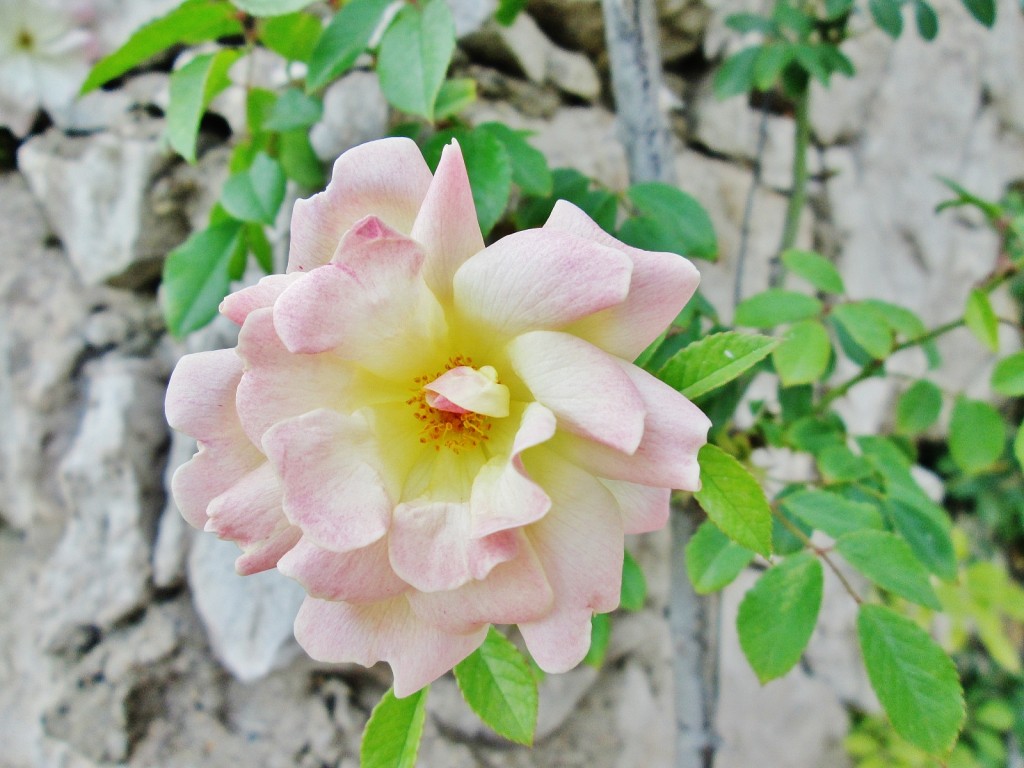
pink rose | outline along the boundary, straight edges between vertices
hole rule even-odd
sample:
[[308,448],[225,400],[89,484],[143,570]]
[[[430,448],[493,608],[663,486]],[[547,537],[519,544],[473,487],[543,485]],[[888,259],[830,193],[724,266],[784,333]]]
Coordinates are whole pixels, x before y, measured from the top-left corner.
[[618,606],[624,534],[657,530],[668,520],[670,488],[698,488],[697,451],[705,441],[709,420],[683,396],[630,363],[676,315],[698,285],[698,273],[678,255],[637,250],[614,240],[574,205],[559,201],[545,227],[510,235],[484,247],[460,147],[447,146],[433,178],[413,141],[387,139],[354,148],[337,160],[328,190],[295,204],[289,270],[227,297],[220,310],[241,326],[238,348],[183,357],[168,386],[167,414],[170,425],[198,439],[200,452],[173,477],[173,492],[187,520],[243,547],[236,567],[243,575],[276,566],[309,592],[296,620],[296,638],[311,656],[324,661],[391,664],[397,696],[409,695],[443,674],[480,645],[490,624],[517,624],[536,663],[549,672],[565,671],[579,663],[589,649],[591,616]]

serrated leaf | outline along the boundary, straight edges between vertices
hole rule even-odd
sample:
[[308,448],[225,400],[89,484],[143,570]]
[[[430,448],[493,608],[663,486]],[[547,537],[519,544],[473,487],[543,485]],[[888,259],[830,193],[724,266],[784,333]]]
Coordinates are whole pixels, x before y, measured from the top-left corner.
[[799,660],[810,638],[816,623],[822,599],[824,577],[821,563],[811,553],[801,553],[789,557],[764,573],[754,586],[746,593],[739,607],[737,626],[741,648],[762,684],[786,674]]
[[537,720],[538,698],[537,684],[529,665],[515,645],[491,626],[483,644],[473,653],[454,667],[454,673],[460,689],[467,703],[480,718],[498,734],[515,742],[526,745],[532,745]]
[[848,563],[878,586],[908,600],[935,610],[941,610],[941,605],[929,581],[929,575],[906,542],[889,532],[878,530],[864,530],[841,536],[836,543],[836,549]]
[[1015,397],[1024,395],[1024,352],[1018,352],[999,361],[995,367],[991,379],[991,387],[997,392],[1006,396]]
[[313,4],[317,0],[231,0],[232,3],[250,15],[259,17],[284,15],[293,13]]
[[685,561],[687,572],[695,591],[699,594],[707,594],[717,591],[733,581],[746,566],[753,560],[755,553],[733,542],[712,523],[706,520],[692,536],[685,549]]
[[471,78],[455,78],[445,80],[442,84],[435,103],[435,118],[440,121],[444,120],[457,114],[477,99],[477,88],[476,81]]
[[584,663],[595,668],[600,669],[603,664],[611,634],[611,620],[608,614],[593,614],[591,621],[591,639],[587,654],[583,660]]
[[503,215],[511,193],[512,171],[510,160],[502,142],[486,130],[458,128],[436,133],[423,148],[423,153],[431,169],[436,169],[444,147],[454,138],[460,143],[466,166],[478,218],[482,232],[486,236]]
[[391,0],[350,0],[336,13],[322,33],[310,57],[306,81],[308,91],[318,90],[346,72],[366,49]]
[[998,319],[993,309],[987,293],[979,289],[973,289],[969,295],[965,307],[964,320],[967,327],[981,343],[994,352],[998,351]]
[[923,379],[915,382],[901,395],[897,403],[896,412],[896,426],[898,431],[907,434],[917,434],[931,427],[938,419],[942,404],[942,394],[940,389],[931,382]]
[[963,0],[964,5],[974,18],[979,22],[987,27],[991,27],[994,24],[996,16],[996,7],[995,0]]
[[244,251],[245,243],[242,222],[230,219],[193,234],[187,241],[170,252],[164,265],[161,289],[165,316],[169,331],[179,338],[208,324],[216,315],[220,303],[227,294],[231,279],[232,265]]
[[841,275],[833,264],[822,256],[815,252],[795,249],[790,249],[783,252],[781,256],[782,262],[789,271],[805,280],[818,289],[828,293],[841,294],[845,292],[845,288]]
[[724,332],[707,336],[689,345],[669,359],[658,374],[661,379],[691,399],[695,399],[737,378],[770,354],[779,341],[770,337],[734,332]]
[[999,412],[990,404],[980,401],[959,397],[954,404],[949,430],[949,445],[951,456],[960,468],[971,474],[980,472],[990,468],[1002,455],[1005,438],[1005,427]]
[[690,257],[712,260],[717,258],[717,240],[713,225],[706,211],[697,199],[674,186],[660,182],[645,182],[631,185],[627,191],[628,198],[640,213],[640,220],[649,220],[653,225],[638,229],[634,223],[639,218],[627,219],[619,233],[620,238],[632,245],[650,250],[667,251]]
[[918,31],[922,38],[928,41],[932,41],[937,36],[938,30],[938,18],[932,6],[924,0],[914,0],[915,15],[915,19]]
[[891,498],[884,503],[884,508],[893,527],[908,543],[916,556],[933,573],[946,580],[956,578],[957,570],[956,555],[950,534],[951,526],[945,510],[926,499],[907,495],[898,489],[889,488]]
[[319,18],[309,13],[292,13],[290,14],[261,19],[258,28],[259,39],[268,48],[290,61],[308,62],[323,30],[323,25]]
[[879,27],[894,39],[899,37],[902,33],[903,23],[901,12],[901,4],[896,0],[869,0],[868,6],[871,15]]
[[445,0],[425,0],[417,5],[405,5],[395,17],[383,35],[379,50],[377,68],[382,90],[388,102],[406,113],[421,116],[433,123],[435,104],[455,47],[455,29],[451,12]]
[[838,305],[832,309],[832,319],[845,330],[857,345],[875,359],[883,359],[891,352],[893,344],[893,335],[891,327],[884,316],[872,306],[859,302],[853,302]]
[[733,457],[710,442],[702,447],[698,455],[702,488],[695,493],[695,497],[708,516],[727,536],[740,545],[766,556],[771,553],[771,510],[762,488],[748,470]]
[[827,372],[832,355],[831,341],[825,327],[818,319],[810,319],[793,324],[784,332],[782,341],[772,352],[773,363],[781,381],[787,387],[815,382]]
[[821,531],[836,539],[849,534],[867,529],[880,530],[884,528],[884,522],[877,508],[867,503],[852,501],[829,491],[815,490],[803,490],[786,496],[780,500],[780,506],[785,513],[802,521],[813,528]]
[[364,731],[360,749],[360,768],[414,768],[426,718],[427,687],[409,696],[401,699],[395,697],[393,689],[389,689],[373,711]]
[[199,55],[183,67],[171,74],[169,87],[170,97],[167,111],[166,134],[171,147],[189,162],[194,163],[196,159],[196,140],[202,116],[206,108],[216,95],[229,85],[228,70],[241,54],[238,50],[226,49],[215,53]]
[[553,177],[544,154],[530,145],[523,134],[510,128],[502,123],[490,122],[478,125],[477,129],[491,134],[501,142],[505,149],[511,164],[513,182],[526,194],[541,196],[551,195],[553,186]]
[[857,624],[859,641],[870,681],[897,733],[912,743],[932,753],[943,753],[951,748],[964,721],[965,711],[962,691],[955,667],[949,658],[928,634],[911,620],[886,607],[877,605],[864,605],[860,608]]
[[849,482],[858,480],[871,476],[874,471],[869,461],[862,456],[855,454],[845,445],[831,445],[820,451],[815,457],[821,474],[827,483]]
[[737,95],[746,93],[753,89],[754,81],[754,68],[756,60],[760,54],[761,46],[753,46],[745,49],[727,58],[721,65],[715,75],[713,86],[716,97],[721,100]]
[[629,611],[638,611],[643,608],[647,593],[647,583],[642,569],[630,552],[624,551],[623,572],[621,588],[620,607]]
[[821,301],[814,297],[800,292],[777,289],[769,289],[745,299],[736,307],[734,321],[736,325],[759,328],[769,328],[815,317],[821,314],[823,307]]
[[323,111],[323,105],[320,99],[310,96],[295,88],[289,88],[281,93],[274,103],[262,124],[263,129],[269,131],[284,132],[300,129],[306,129],[321,119]]
[[147,23],[132,34],[130,38],[117,50],[101,59],[95,64],[82,86],[81,93],[86,93],[138,66],[154,56],[178,44],[194,44],[243,33],[242,26],[232,5],[218,0],[188,0],[164,16]]
[[264,153],[259,153],[255,158],[251,167],[246,171],[232,175],[225,183],[221,197],[221,203],[231,215],[243,221],[273,225],[284,198],[286,187],[286,180],[284,172],[278,162]]

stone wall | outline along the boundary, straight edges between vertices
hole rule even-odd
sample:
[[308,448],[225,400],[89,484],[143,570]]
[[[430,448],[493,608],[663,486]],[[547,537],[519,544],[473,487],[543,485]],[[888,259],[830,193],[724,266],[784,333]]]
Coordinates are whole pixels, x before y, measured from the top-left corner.
[[[195,447],[167,431],[162,412],[163,387],[175,360],[185,351],[233,344],[230,327],[216,323],[181,345],[164,334],[154,286],[162,255],[198,225],[225,177],[227,153],[216,136],[203,137],[200,163],[189,168],[167,154],[152,107],[166,103],[166,76],[152,73],[131,80],[106,110],[106,129],[72,137],[52,130],[22,145],[16,170],[0,173],[0,398],[4,415],[0,456],[0,768],[248,766],[355,767],[362,725],[388,683],[386,670],[320,665],[305,658],[290,635],[301,589],[273,573],[243,579],[233,574],[234,547],[189,530],[164,492],[164,479]],[[799,238],[840,263],[852,296],[895,299],[935,322],[948,318],[992,262],[994,239],[972,216],[932,213],[944,192],[935,175],[951,175],[985,196],[1024,176],[1024,21],[1013,0],[1003,0],[996,29],[988,33],[970,21],[956,0],[939,1],[942,32],[930,46],[909,34],[895,44],[868,25],[848,49],[861,74],[814,95],[814,186]],[[543,682],[538,744],[532,751],[503,744],[477,724],[449,680],[433,687],[421,763],[425,768],[516,767],[658,768],[672,765],[672,678],[667,624],[668,540],[665,532],[632,542],[652,587],[646,611],[616,620],[608,661],[600,672],[585,667]],[[478,78],[482,99],[469,111],[472,122],[498,119],[536,131],[533,140],[554,165],[572,165],[618,189],[628,183],[624,156],[609,109],[598,0],[537,0],[510,30],[481,25],[488,4],[454,1],[463,42],[456,66]],[[784,679],[761,688],[740,654],[731,623],[747,577],[723,596],[719,768],[842,766],[847,705],[874,707],[852,637],[853,605],[831,584],[826,595],[827,611],[803,663]],[[702,267],[705,290],[728,317],[744,206],[750,185],[760,114],[740,99],[717,103],[710,93],[711,64],[738,43],[724,31],[723,18],[759,0],[660,1],[668,79],[664,102],[677,130],[677,168],[682,187],[706,205],[719,233],[722,260]],[[759,290],[780,235],[794,125],[784,116],[769,115],[762,181],[756,192],[744,289]],[[314,130],[314,144],[325,160],[387,131],[389,113],[373,74],[355,71],[327,92],[324,122]],[[951,335],[941,377],[953,389],[982,387],[990,360]],[[893,393],[887,384],[867,384],[843,405],[853,431],[884,425]],[[230,125],[237,116],[237,98],[229,93],[217,103]],[[918,372],[924,363],[907,352],[899,370]],[[283,220],[276,239],[280,258],[288,235]]]

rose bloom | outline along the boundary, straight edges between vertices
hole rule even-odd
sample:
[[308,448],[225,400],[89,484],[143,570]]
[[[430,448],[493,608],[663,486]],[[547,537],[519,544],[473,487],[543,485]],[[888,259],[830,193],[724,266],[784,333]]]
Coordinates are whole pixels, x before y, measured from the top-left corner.
[[711,423],[688,399],[630,363],[674,318],[697,287],[698,273],[686,258],[631,248],[609,236],[576,206],[559,201],[544,227],[512,234],[484,247],[460,146],[447,146],[433,178],[414,142],[397,138],[361,145],[338,158],[327,190],[295,205],[288,270],[225,298],[220,311],[241,326],[237,348],[182,357],[171,379],[166,404],[168,423],[198,440],[199,452],[173,475],[172,491],[187,521],[242,546],[236,570],[245,575],[275,566],[308,590],[295,624],[296,639],[312,657],[328,662],[390,663],[396,696],[409,695],[451,669],[481,644],[490,624],[516,624],[540,668],[561,673],[580,663],[589,648],[592,615],[618,606],[625,534],[658,530],[668,521],[670,489],[698,488],[697,455]]

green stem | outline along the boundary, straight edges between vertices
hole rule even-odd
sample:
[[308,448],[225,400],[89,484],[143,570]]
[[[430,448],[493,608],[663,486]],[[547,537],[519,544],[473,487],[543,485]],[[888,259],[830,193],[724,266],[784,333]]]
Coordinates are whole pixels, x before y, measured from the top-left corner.
[[792,170],[792,188],[786,213],[783,232],[778,252],[771,261],[770,276],[770,287],[780,286],[784,273],[780,254],[795,246],[798,233],[801,216],[806,203],[808,178],[807,155],[810,143],[811,130],[809,112],[810,89],[809,83],[795,100],[795,125],[794,154]]

